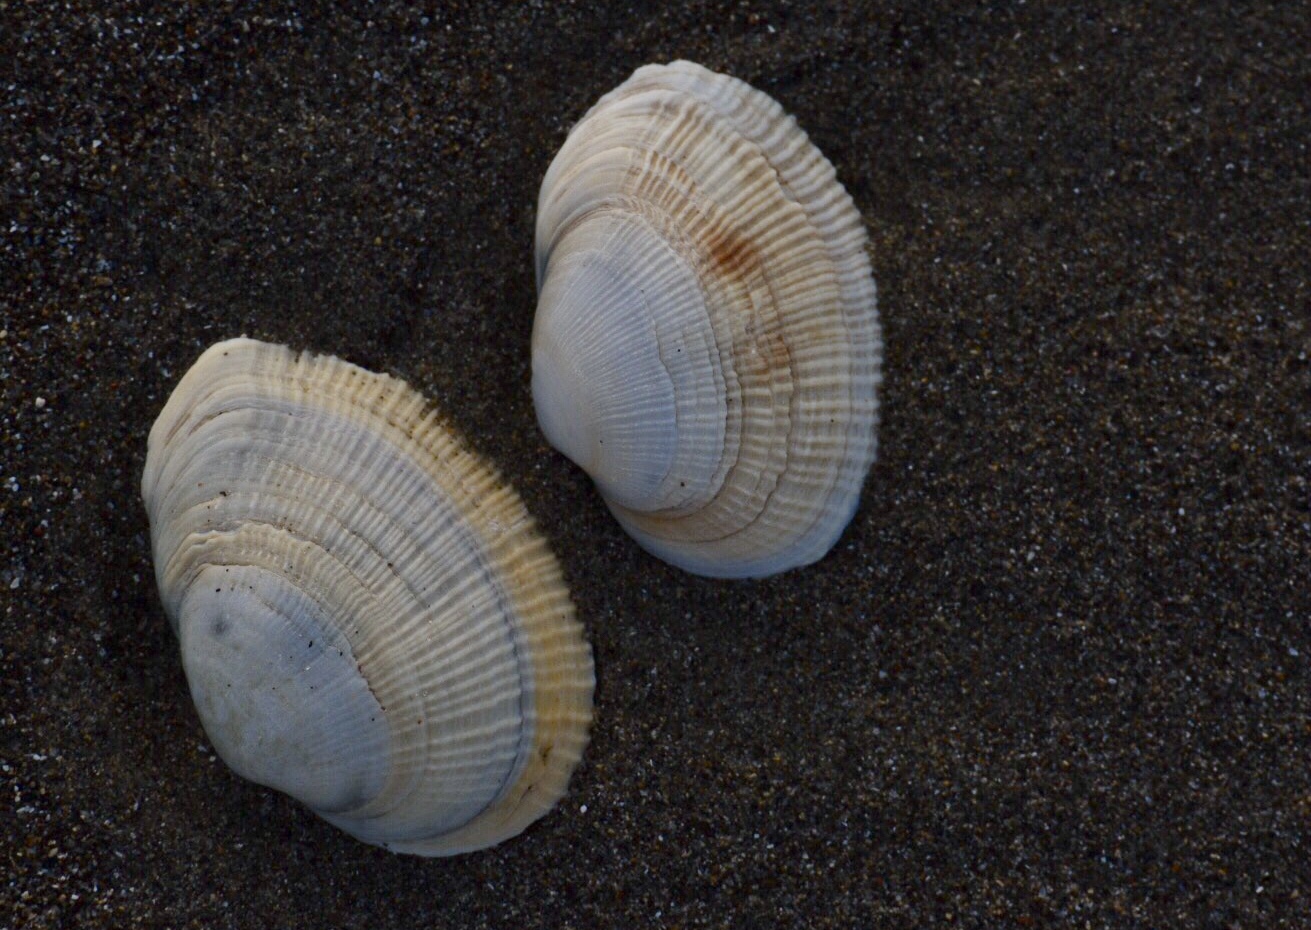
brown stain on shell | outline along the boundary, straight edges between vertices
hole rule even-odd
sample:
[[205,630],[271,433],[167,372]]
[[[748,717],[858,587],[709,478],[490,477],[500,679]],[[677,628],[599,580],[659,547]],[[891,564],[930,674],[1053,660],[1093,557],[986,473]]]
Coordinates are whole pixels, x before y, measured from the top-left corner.
[[[726,226],[707,242],[705,255],[712,273],[740,287],[749,294],[752,290],[749,282],[758,278],[767,282],[768,278],[760,249],[746,236],[738,232],[731,226]],[[750,350],[747,362],[757,372],[776,379],[779,373],[792,371],[792,355],[780,326],[761,315],[758,308],[749,298],[745,305],[750,307],[751,318],[746,321],[745,332]]]

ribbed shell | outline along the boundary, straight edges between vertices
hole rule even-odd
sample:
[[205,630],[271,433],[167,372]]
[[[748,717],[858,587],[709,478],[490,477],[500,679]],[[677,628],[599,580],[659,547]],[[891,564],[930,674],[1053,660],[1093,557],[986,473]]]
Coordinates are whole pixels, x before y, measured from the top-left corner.
[[421,396],[402,382],[340,361],[243,338],[210,347],[184,376],[151,431],[142,488],[149,517],[159,591],[180,643],[189,686],[207,733],[223,759],[241,775],[287,792],[359,839],[409,853],[440,856],[481,848],[518,833],[559,800],[586,743],[593,685],[591,656],[555,560],[517,496],[440,423]]
[[539,421],[550,442],[590,473],[620,523],[650,552],[692,572],[719,577],[764,576],[815,561],[827,552],[850,520],[875,451],[881,341],[864,225],[829,162],[774,100],[739,80],[684,61],[644,67],[597,103],[572,131],[546,174],[539,197],[536,248],[539,301],[533,336],[533,390]]

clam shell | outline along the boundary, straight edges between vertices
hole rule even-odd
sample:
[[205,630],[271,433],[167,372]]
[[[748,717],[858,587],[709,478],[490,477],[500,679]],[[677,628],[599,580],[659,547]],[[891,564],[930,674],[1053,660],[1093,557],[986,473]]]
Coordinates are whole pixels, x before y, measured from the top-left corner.
[[881,339],[864,225],[830,164],[777,102],[741,81],[684,61],[645,67],[598,102],[571,132],[546,174],[539,196],[536,243],[539,300],[533,335],[533,395],[540,425],[550,442],[590,473],[617,520],[650,552],[691,572],[718,577],[764,576],[812,562],[828,552],[854,513],[865,476],[875,456]]
[[183,377],[150,433],[142,490],[149,517],[158,588],[179,642],[189,686],[207,734],[226,763],[243,776],[286,792],[359,839],[411,854],[447,855],[488,846],[520,832],[559,800],[586,744],[593,684],[591,655],[554,558],[516,494],[449,432],[420,395],[401,381],[339,361],[243,338],[210,347]]

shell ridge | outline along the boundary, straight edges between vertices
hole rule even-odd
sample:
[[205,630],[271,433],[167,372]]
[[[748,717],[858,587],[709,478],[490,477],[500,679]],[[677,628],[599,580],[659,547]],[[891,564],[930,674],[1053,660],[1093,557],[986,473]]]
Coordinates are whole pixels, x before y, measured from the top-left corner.
[[[267,466],[277,466],[328,483],[335,483],[335,479],[329,475],[313,471],[301,465],[278,458],[248,452],[245,456],[246,460],[261,462]],[[385,557],[367,537],[356,533],[337,517],[331,509],[315,508],[319,519],[339,527],[349,536],[354,538],[374,552],[380,561],[386,562]],[[427,604],[424,599],[426,588],[420,589],[404,579],[400,579],[415,601],[421,605],[419,611],[442,605]],[[292,527],[269,520],[260,520],[269,525],[278,527],[304,542],[309,537],[298,534]],[[427,536],[422,535],[411,537],[417,548],[422,548],[422,543],[431,539],[438,528],[433,528]],[[478,565],[480,577],[492,578],[490,566],[483,558]],[[362,497],[363,502],[370,505],[380,516],[386,512]],[[182,516],[198,509],[199,504],[177,515]],[[265,491],[265,497],[276,501],[277,496]],[[473,584],[467,578],[460,584]],[[211,503],[223,498],[211,498]],[[470,546],[470,550],[477,551],[476,547]],[[503,598],[501,603],[509,603]],[[397,522],[396,526],[403,525]]]

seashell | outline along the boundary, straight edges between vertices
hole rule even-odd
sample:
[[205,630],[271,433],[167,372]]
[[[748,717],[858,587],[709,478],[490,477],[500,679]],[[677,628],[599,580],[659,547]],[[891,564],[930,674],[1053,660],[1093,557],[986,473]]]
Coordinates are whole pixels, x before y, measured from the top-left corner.
[[240,775],[290,794],[338,827],[365,841],[416,855],[448,855],[488,846],[520,832],[559,800],[587,741],[593,683],[591,655],[554,558],[516,494],[445,428],[420,395],[401,381],[339,361],[243,338],[211,346],[184,376],[153,426],[142,484],[161,598],[180,645],[190,690],[207,734],[221,757]]
[[776,101],[739,80],[683,61],[643,67],[597,103],[573,129],[545,175],[539,197],[535,250],[539,298],[532,343],[533,398],[547,440],[590,474],[619,522],[646,550],[691,572],[718,577],[760,577],[813,562],[829,551],[854,513],[865,476],[874,458],[881,345],[875,290],[861,218],[830,164]]

